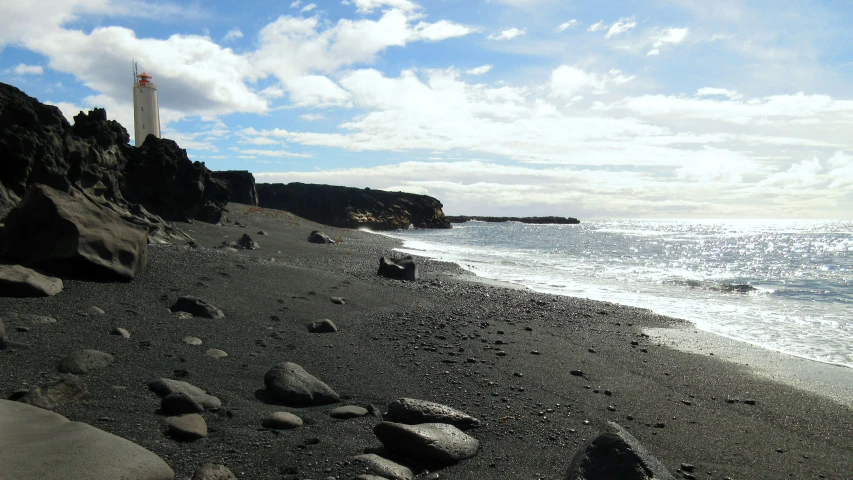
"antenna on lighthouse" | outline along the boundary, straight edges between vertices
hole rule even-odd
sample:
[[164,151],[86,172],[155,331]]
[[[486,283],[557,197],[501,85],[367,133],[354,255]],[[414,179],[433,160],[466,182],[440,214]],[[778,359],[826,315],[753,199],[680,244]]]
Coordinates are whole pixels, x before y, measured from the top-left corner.
[[132,60],[133,80],[135,82],[137,81],[138,75],[138,65],[136,61],[134,60]]

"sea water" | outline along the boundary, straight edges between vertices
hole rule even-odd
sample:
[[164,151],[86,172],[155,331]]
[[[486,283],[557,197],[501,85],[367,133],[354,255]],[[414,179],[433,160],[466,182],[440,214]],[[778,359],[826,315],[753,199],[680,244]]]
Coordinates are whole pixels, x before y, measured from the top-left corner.
[[651,309],[657,313],[688,320],[698,328],[755,345],[812,360],[853,367],[853,221],[755,220],[650,220],[592,219],[577,225],[548,225],[471,222],[456,224],[449,230],[414,230],[393,232],[389,235],[405,241],[399,251],[455,263],[478,276],[524,285],[536,291],[605,301]]

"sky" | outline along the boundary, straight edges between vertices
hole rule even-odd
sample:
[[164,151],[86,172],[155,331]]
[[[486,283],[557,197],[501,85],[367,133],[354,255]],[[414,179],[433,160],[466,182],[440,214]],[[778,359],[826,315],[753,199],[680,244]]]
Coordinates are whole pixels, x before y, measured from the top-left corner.
[[259,2],[134,0],[0,0],[0,80],[60,109],[69,120],[79,111],[101,106],[132,133],[132,60],[158,85],[162,133],[212,170],[249,170],[259,182],[307,182],[421,193],[441,199],[446,214],[675,218],[808,218],[853,219],[853,4],[848,0],[715,0],[582,1],[576,0],[287,0]]

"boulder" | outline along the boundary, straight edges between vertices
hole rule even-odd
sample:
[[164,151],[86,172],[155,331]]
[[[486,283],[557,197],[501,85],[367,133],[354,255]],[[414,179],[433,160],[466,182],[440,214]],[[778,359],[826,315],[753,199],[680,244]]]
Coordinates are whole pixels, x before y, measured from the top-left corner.
[[325,333],[334,333],[338,331],[337,327],[332,321],[327,319],[324,319],[319,321],[311,323],[307,325],[309,332],[318,334]]
[[258,199],[255,180],[252,174],[248,171],[215,171],[211,172],[211,177],[226,181],[229,185],[231,193],[230,202],[239,203],[249,205],[258,205]]
[[180,297],[170,309],[171,312],[186,312],[194,316],[213,319],[217,319],[224,318],[224,314],[219,308],[200,299],[193,297],[187,296],[185,297]]
[[224,465],[220,464],[205,463],[195,470],[192,477],[192,480],[237,480],[237,478],[231,470]]
[[236,247],[247,250],[252,250],[257,249],[260,247],[248,234],[244,234],[236,243]]
[[664,466],[641,445],[639,441],[618,424],[608,421],[600,433],[579,450],[573,459],[564,478],[566,480],[607,480],[611,479],[630,480],[674,480],[673,476],[666,470]]
[[264,381],[268,395],[273,399],[286,405],[299,406],[321,405],[339,402],[340,398],[338,394],[323,382],[310,374],[297,364],[289,362],[283,362],[273,367],[265,374]]
[[374,432],[377,437],[388,450],[407,456],[430,460],[445,464],[452,464],[475,456],[479,449],[479,441],[463,432],[454,426],[440,423],[431,423],[416,425],[407,425],[384,421],[374,427]]
[[353,405],[345,405],[333,409],[329,412],[330,418],[341,419],[349,419],[363,417],[368,415],[368,410],[362,407]]
[[17,402],[0,400],[0,477],[12,479],[36,478],[42,480],[88,479],[95,480],[172,480],[175,474],[168,465],[155,454],[132,442],[83,423],[73,422],[58,414]]
[[9,297],[42,297],[55,295],[63,290],[63,283],[61,279],[47,276],[25,267],[18,265],[0,265],[0,296]]
[[114,359],[112,355],[96,350],[85,349],[79,350],[67,356],[61,360],[58,366],[58,370],[63,373],[82,374],[86,374],[92,371],[102,369],[113,363]]
[[285,429],[291,429],[298,428],[303,426],[303,420],[298,416],[288,412],[279,411],[271,413],[270,415],[263,420],[262,425],[265,428],[280,430]]
[[430,423],[443,423],[455,425],[461,429],[467,429],[479,426],[479,420],[463,412],[448,406],[429,401],[407,398],[401,398],[390,402],[386,418],[397,423],[413,424]]
[[150,390],[162,398],[174,393],[184,393],[206,409],[218,409],[222,407],[220,399],[191,384],[181,381],[163,378],[158,378],[149,381],[148,386]]
[[169,417],[166,418],[166,423],[168,427],[168,432],[177,439],[190,441],[208,437],[208,429],[204,418],[198,414],[194,413],[181,416]]
[[68,194],[43,185],[34,185],[28,189],[21,203],[9,213],[2,234],[2,251],[6,257],[37,266],[49,272],[101,280],[116,280],[129,281],[144,270],[147,261],[148,229],[124,220],[111,210],[98,206],[78,193]]
[[72,402],[84,398],[87,394],[85,387],[78,377],[71,375],[65,375],[58,379],[41,385],[30,391],[21,397],[18,401],[27,404],[49,410],[51,410],[62,404]]
[[316,231],[312,231],[308,238],[309,243],[324,244],[331,244],[336,242],[326,234],[322,232]]
[[161,409],[164,414],[172,416],[193,413],[201,413],[206,409],[193,397],[184,392],[175,392],[162,397],[161,402]]
[[395,259],[382,256],[379,263],[378,275],[392,279],[413,281],[418,280],[419,276],[418,267],[411,256]]
[[374,454],[364,454],[353,457],[354,462],[361,465],[382,478],[394,480],[414,480],[414,473],[408,468],[397,463]]
[[444,215],[441,202],[432,197],[408,193],[325,185],[292,183],[288,184],[257,184],[258,205],[265,208],[284,210],[306,219],[329,226],[348,228],[366,227],[375,230],[387,230],[406,229],[411,227],[422,228],[451,228]]

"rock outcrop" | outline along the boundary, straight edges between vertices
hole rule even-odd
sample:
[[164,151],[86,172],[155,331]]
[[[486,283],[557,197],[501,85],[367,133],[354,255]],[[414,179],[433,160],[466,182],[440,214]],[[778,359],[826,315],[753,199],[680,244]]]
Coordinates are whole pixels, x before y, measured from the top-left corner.
[[226,181],[230,187],[231,195],[230,202],[258,206],[258,198],[254,176],[248,171],[229,170],[231,171],[214,171],[211,173],[214,178]]
[[462,223],[470,221],[476,221],[493,223],[510,222],[516,222],[528,224],[578,224],[581,222],[577,219],[572,217],[545,216],[539,217],[501,217],[479,216],[446,216],[447,220],[451,223]]
[[140,147],[129,145],[129,136],[125,128],[115,121],[108,120],[104,108],[76,115],[72,127],[57,107],[43,104],[14,87],[0,82],[0,156],[3,160],[3,167],[0,171],[0,220],[22,199],[28,187],[40,183],[64,192],[77,189],[115,204],[140,205],[152,213],[171,221],[193,219],[218,223],[223,209],[231,196],[227,181],[214,178],[203,163],[190,161],[185,152],[174,141],[149,136]]
[[411,256],[407,256],[402,258],[390,258],[382,256],[380,259],[378,271],[378,275],[392,279],[414,281],[419,279],[419,272],[418,267]]
[[442,210],[443,206],[437,199],[425,195],[337,186],[296,183],[288,184],[257,184],[258,205],[265,208],[284,210],[309,220],[335,227],[354,228],[364,227],[376,230],[389,230],[415,228],[450,228],[450,224],[446,219]]

